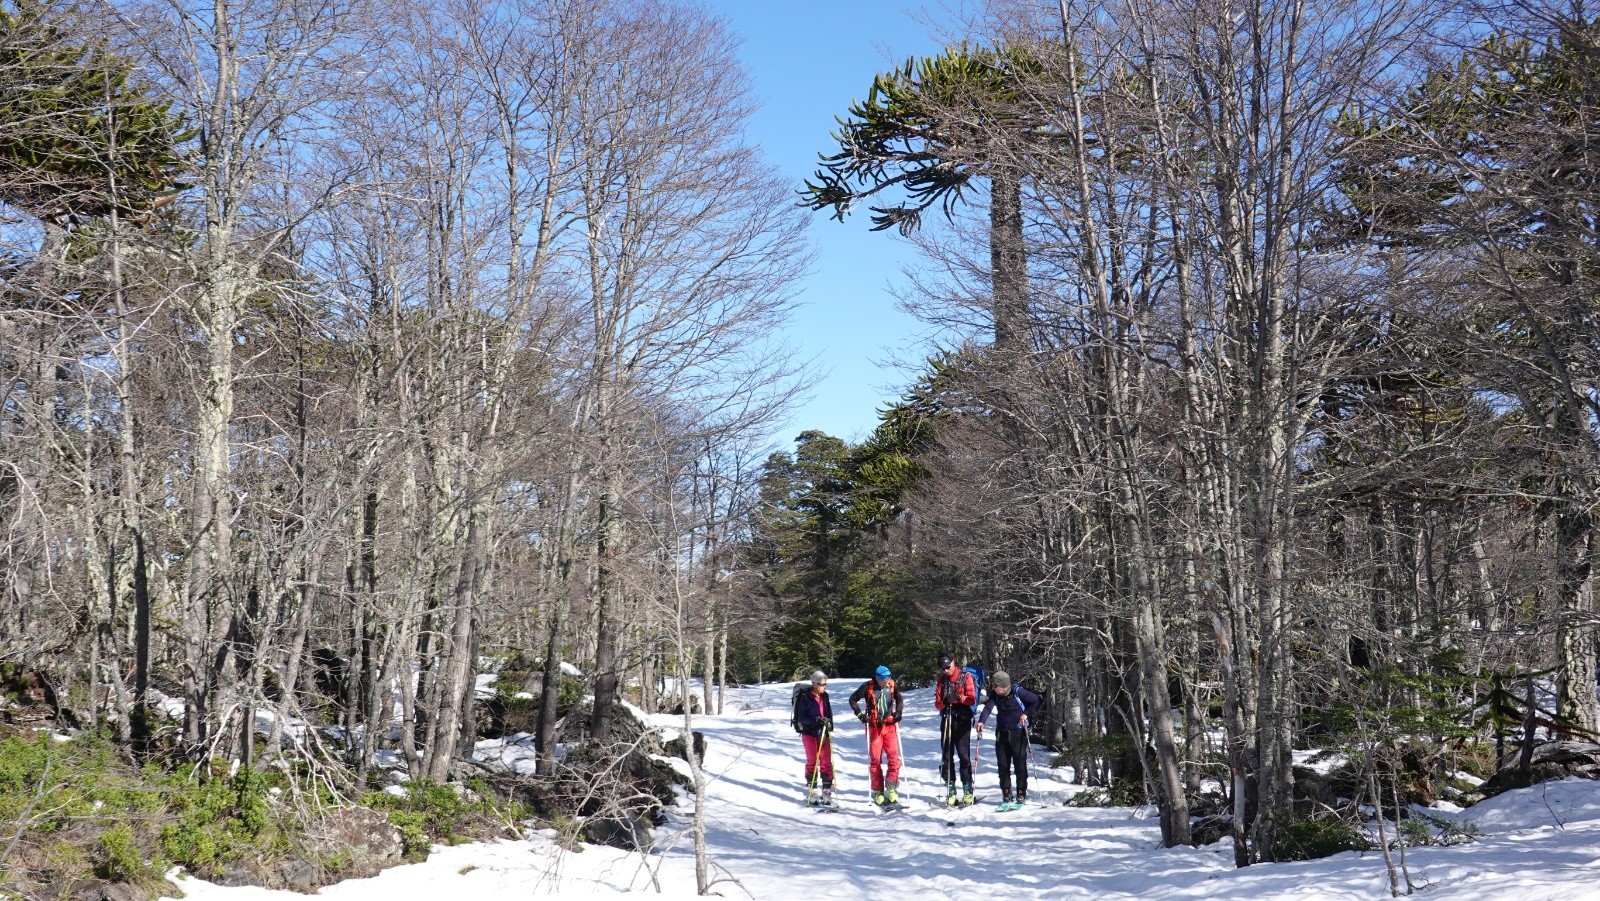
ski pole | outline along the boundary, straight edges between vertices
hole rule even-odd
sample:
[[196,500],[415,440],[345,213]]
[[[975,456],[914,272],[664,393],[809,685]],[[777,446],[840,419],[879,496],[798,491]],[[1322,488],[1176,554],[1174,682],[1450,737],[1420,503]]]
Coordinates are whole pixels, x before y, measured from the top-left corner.
[[942,725],[941,736],[941,758],[940,771],[941,779],[948,784],[953,780],[949,771],[954,765],[950,736],[951,732],[950,717],[942,716],[941,721]]
[[873,764],[872,753],[872,726],[869,721],[866,728],[867,757],[869,781],[869,789],[876,769]]
[[[835,765],[834,748],[831,739],[833,729],[831,725],[824,728],[824,741],[827,747],[828,761],[828,770],[831,773],[835,789],[839,787],[838,773]],[[819,762],[819,772],[820,770],[820,760]]]
[[806,800],[808,805],[816,795],[817,786],[821,768],[820,763],[820,738],[819,740],[819,746],[816,754],[812,762],[812,767]]
[[823,743],[827,749],[828,765],[828,769],[834,772],[835,776],[835,781],[837,784],[837,773],[833,766],[834,761],[833,748],[831,740],[832,728],[830,726],[824,728],[824,734]]

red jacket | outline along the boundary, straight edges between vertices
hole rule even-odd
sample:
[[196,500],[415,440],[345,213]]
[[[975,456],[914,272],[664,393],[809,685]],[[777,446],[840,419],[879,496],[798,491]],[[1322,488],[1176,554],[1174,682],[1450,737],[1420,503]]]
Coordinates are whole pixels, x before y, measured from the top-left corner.
[[[936,708],[944,715],[964,716],[970,720],[972,713],[972,707],[976,704],[977,698],[976,688],[971,674],[963,670],[952,680],[946,673],[941,673],[937,682],[934,696]],[[953,689],[955,697],[953,701],[947,705],[946,698],[949,689]]]
[[[860,705],[864,700],[866,705],[867,722],[874,727],[880,725],[878,717],[878,693],[880,689],[875,679],[869,679],[858,687],[849,698],[850,708],[858,716],[863,712]],[[901,720],[903,711],[903,696],[895,681],[890,679],[887,687],[891,700],[888,716],[883,723],[897,723]]]

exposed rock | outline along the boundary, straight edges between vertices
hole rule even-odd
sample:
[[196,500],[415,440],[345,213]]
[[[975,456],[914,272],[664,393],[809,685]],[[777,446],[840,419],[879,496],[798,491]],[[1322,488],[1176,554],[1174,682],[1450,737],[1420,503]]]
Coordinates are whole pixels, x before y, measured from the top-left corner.
[[651,845],[651,830],[654,818],[644,813],[629,816],[608,817],[592,819],[585,826],[583,832],[584,839],[593,844],[602,844],[630,851],[647,850]]
[[1520,752],[1508,754],[1500,770],[1480,787],[1483,797],[1487,798],[1511,789],[1572,777],[1600,780],[1600,743],[1569,741],[1552,741],[1538,745],[1533,749],[1531,769],[1525,773],[1520,766]]
[[[625,703],[614,704],[609,742],[613,747],[630,746],[645,754],[664,754],[658,731],[650,727],[640,716],[635,707]],[[586,701],[568,713],[561,723],[559,741],[574,744],[588,740],[588,726],[592,713],[592,701]]]
[[103,901],[149,901],[149,895],[144,889],[136,885],[128,883],[120,883],[106,886],[102,893]]
[[76,880],[67,885],[62,893],[61,897],[71,898],[75,901],[103,901],[106,883],[98,879]]
[[405,850],[400,830],[390,824],[385,814],[366,808],[352,807],[330,811],[315,828],[314,838],[318,844],[349,850],[352,858],[351,869],[354,873],[367,874],[374,873],[386,863],[400,858]]
[[229,867],[222,870],[220,876],[213,881],[219,885],[229,887],[262,887],[262,881],[260,876],[253,872],[241,868]]
[[[687,749],[684,739],[681,735],[678,737],[666,742],[663,746],[665,754],[687,760]],[[704,734],[696,730],[693,734],[693,747],[696,759],[701,761],[705,760],[706,742]]]
[[297,859],[280,862],[278,866],[279,875],[284,887],[300,892],[309,893],[317,887],[318,872],[317,867],[307,861]]

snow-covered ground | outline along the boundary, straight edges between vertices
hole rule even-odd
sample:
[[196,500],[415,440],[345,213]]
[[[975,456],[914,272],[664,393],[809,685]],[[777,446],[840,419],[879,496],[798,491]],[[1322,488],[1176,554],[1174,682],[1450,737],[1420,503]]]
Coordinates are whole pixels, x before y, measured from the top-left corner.
[[[1043,749],[1036,756],[1028,808],[1004,814],[993,809],[999,799],[990,740],[981,743],[977,807],[952,812],[937,806],[938,723],[928,690],[908,692],[901,788],[908,810],[882,815],[868,801],[864,729],[848,719],[847,697],[858,681],[837,678],[830,687],[841,726],[837,754],[842,812],[820,814],[802,806],[802,745],[788,725],[789,684],[731,690],[725,715],[696,717],[695,727],[708,736],[707,767],[716,776],[707,801],[708,841],[721,897],[769,899],[1005,898],[1010,899],[1374,899],[1390,897],[1381,854],[1348,852],[1325,860],[1234,869],[1227,841],[1203,848],[1161,849],[1153,811],[1068,808],[1062,802],[1077,789],[1047,767]],[[1436,815],[1474,822],[1482,838],[1473,844],[1408,850],[1411,877],[1420,897],[1491,901],[1600,901],[1600,782],[1567,781],[1502,795],[1458,814],[1441,809]],[[642,856],[599,846],[564,852],[548,838],[437,848],[428,861],[322,889],[321,896],[342,901],[444,901],[534,896],[580,898],[634,891],[676,899],[696,896],[687,807],[657,832],[657,853]],[[186,879],[181,887],[193,901],[291,901],[299,895],[253,888],[224,888]],[[681,717],[659,716],[652,720],[666,729],[682,728]],[[493,750],[504,759],[510,749],[498,743]]]

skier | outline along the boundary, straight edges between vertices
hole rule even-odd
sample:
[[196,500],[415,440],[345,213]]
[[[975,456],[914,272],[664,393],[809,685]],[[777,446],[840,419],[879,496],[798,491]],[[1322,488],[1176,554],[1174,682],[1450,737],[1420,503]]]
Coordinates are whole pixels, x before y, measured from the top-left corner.
[[[1029,711],[1038,709],[1042,700],[1037,694],[1019,685],[1013,685],[1011,678],[1005,671],[996,671],[990,681],[988,698],[974,727],[980,736],[992,709],[997,713],[994,739],[995,757],[1003,800],[998,809],[1003,811],[1019,809],[1026,801],[1028,776],[1029,734]],[[1016,792],[1013,797],[1011,770],[1014,766],[1016,773]]]
[[[849,704],[856,717],[867,726],[870,780],[874,803],[881,807],[899,807],[898,778],[901,767],[901,758],[897,725],[903,715],[903,698],[888,666],[881,665],[876,668],[874,678],[862,683],[850,696]],[[883,771],[883,757],[887,757],[887,779]]]
[[[834,778],[831,741],[833,723],[830,697],[826,691],[827,675],[819,670],[810,675],[810,690],[801,694],[796,704],[796,720],[801,733],[806,753],[806,765],[807,805],[817,807],[835,807],[832,797]],[[819,774],[821,782],[820,794],[817,789]]]
[[[960,668],[953,655],[945,654],[939,660],[939,674],[935,689],[935,704],[941,715],[941,777],[946,783],[946,805],[971,805],[974,800],[971,758],[971,734],[974,705],[977,699],[977,688],[971,675]],[[958,770],[963,789],[962,795],[957,795],[956,781]]]

